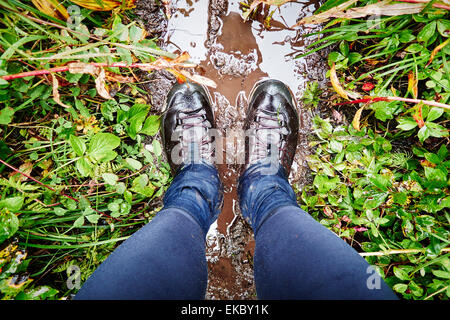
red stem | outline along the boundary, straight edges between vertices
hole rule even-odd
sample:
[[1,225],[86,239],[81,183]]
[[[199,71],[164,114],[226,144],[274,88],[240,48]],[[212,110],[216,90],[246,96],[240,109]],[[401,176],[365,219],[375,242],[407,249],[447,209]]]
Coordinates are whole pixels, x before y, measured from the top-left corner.
[[[9,75],[2,76],[1,78],[8,81],[9,80],[31,76],[36,76],[48,74],[58,72],[62,72],[69,71],[69,66],[61,66],[63,67],[58,67],[42,70],[38,70]],[[136,68],[145,67],[149,64],[135,63],[128,65],[122,62],[118,62],[110,64],[104,63],[90,63],[91,65],[99,67],[109,67],[130,68]]]
[[367,97],[369,98],[357,99],[359,100],[348,101],[336,104],[337,106],[350,104],[363,103],[371,103],[379,101],[400,101],[417,104],[422,103],[428,105],[442,108],[450,110],[450,105],[434,101],[423,100],[419,99],[414,99],[398,97]]

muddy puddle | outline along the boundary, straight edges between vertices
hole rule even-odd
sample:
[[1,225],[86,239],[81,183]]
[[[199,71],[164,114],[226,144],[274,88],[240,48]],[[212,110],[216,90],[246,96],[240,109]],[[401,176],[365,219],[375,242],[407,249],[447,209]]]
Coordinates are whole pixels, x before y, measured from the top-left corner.
[[[209,89],[213,100],[217,128],[221,129],[224,139],[223,144],[226,151],[226,164],[219,165],[219,170],[225,189],[223,210],[218,219],[211,227],[207,237],[207,256],[209,268],[207,299],[257,299],[253,278],[253,262],[254,242],[252,230],[240,216],[236,190],[240,167],[236,159],[243,156],[239,140],[235,133],[242,127],[249,93],[256,82],[261,79],[272,78],[281,80],[287,84],[299,101],[308,81],[316,81],[323,82],[325,78],[325,60],[319,55],[312,55],[305,59],[294,59],[303,52],[307,44],[303,34],[315,31],[311,29],[291,28],[300,18],[312,14],[319,6],[319,0],[305,0],[286,3],[278,9],[274,6],[260,10],[254,20],[243,22],[239,1],[213,0],[173,0],[172,5],[172,15],[168,21],[163,43],[160,45],[167,51],[179,53],[185,51],[189,52],[192,61],[199,64],[195,72],[214,80],[218,85],[216,89]],[[303,161],[309,151],[306,138],[310,131],[310,113],[299,106],[300,126],[299,144],[289,180],[299,189],[306,183],[307,164]],[[154,73],[150,81],[165,89],[155,91],[151,96],[156,107],[163,102],[162,96],[170,87],[170,76],[164,73]],[[263,20],[274,10],[268,26]]]

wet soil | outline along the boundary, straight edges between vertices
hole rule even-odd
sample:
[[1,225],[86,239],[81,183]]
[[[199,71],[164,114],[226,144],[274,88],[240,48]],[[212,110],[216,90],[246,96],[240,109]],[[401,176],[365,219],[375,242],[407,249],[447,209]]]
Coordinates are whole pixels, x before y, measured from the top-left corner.
[[[319,54],[314,54],[302,59],[295,59],[313,39],[301,37],[306,33],[316,31],[311,29],[291,28],[298,20],[307,15],[311,15],[319,6],[319,0],[308,0],[289,2],[279,8],[274,7],[263,7],[250,21],[244,22],[238,0],[173,0],[171,18],[164,22],[163,31],[156,29],[155,24],[164,10],[160,7],[158,12],[147,0],[143,7],[138,7],[140,17],[164,40],[159,44],[167,51],[178,53],[185,51],[189,52],[192,61],[199,64],[195,71],[215,81],[218,87],[210,90],[213,101],[217,128],[222,130],[224,148],[226,163],[218,165],[221,178],[224,185],[224,207],[218,219],[211,227],[207,237],[207,257],[209,268],[207,299],[257,299],[253,278],[253,264],[254,242],[252,230],[242,218],[240,213],[236,190],[240,168],[239,161],[243,151],[241,138],[238,133],[243,124],[248,96],[255,83],[260,79],[273,78],[281,80],[289,86],[297,100],[300,123],[298,147],[289,179],[294,188],[299,192],[308,181],[308,168],[304,158],[310,153],[307,138],[310,132],[311,112],[301,107],[300,99],[308,81],[318,81],[325,84],[326,59]],[[154,111],[164,110],[165,96],[175,80],[168,72],[155,72],[148,76],[146,87]],[[263,20],[274,10],[269,26]],[[145,6],[152,10],[145,14]]]

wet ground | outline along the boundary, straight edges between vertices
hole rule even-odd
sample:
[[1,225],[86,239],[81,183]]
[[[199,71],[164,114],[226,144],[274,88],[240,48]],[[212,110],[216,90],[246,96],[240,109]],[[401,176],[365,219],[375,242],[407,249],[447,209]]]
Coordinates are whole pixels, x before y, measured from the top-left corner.
[[[155,31],[155,35],[163,39],[160,44],[167,51],[180,53],[186,50],[191,56],[191,60],[199,64],[195,72],[214,80],[218,85],[216,89],[209,89],[213,98],[216,126],[222,130],[227,158],[226,164],[219,165],[219,171],[225,187],[224,208],[217,221],[211,227],[207,237],[207,256],[209,267],[209,280],[207,294],[207,299],[255,299],[256,295],[253,278],[253,265],[254,241],[251,229],[240,216],[236,192],[238,174],[240,167],[236,162],[243,152],[236,132],[242,127],[249,93],[257,81],[266,78],[275,78],[285,82],[299,101],[308,81],[325,82],[325,61],[318,53],[302,60],[294,58],[305,51],[305,46],[313,40],[301,37],[306,33],[315,31],[311,29],[291,29],[297,20],[307,15],[311,15],[319,6],[319,2],[315,0],[296,1],[287,3],[279,8],[274,7],[261,9],[251,21],[244,22],[238,1],[228,0],[173,0],[170,20],[164,20],[163,12],[147,1],[139,6],[140,15],[150,29]],[[307,166],[304,160],[309,150],[306,138],[310,131],[311,112],[304,110],[299,102],[300,128],[299,143],[289,180],[299,191],[308,180]],[[171,75],[165,72],[157,72],[149,76],[148,88],[152,105],[157,110],[163,110],[165,95],[174,81]],[[268,24],[263,23],[272,10],[275,10]],[[153,10],[151,15],[146,16],[147,10]]]

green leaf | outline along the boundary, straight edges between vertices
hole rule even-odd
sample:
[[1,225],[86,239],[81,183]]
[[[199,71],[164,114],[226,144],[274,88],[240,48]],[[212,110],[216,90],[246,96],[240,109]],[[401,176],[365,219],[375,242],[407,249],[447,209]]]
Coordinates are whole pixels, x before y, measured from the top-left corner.
[[313,117],[313,126],[316,133],[320,138],[327,139],[331,135],[333,128],[329,121],[327,120],[322,119],[318,116]]
[[388,195],[388,193],[376,193],[374,194],[373,194],[366,199],[364,203],[364,209],[373,209],[377,208],[382,204],[383,204]]
[[315,179],[314,177],[313,185],[317,188],[319,193],[326,193],[333,189],[339,184],[340,180],[338,177],[330,178],[329,178],[325,175],[316,175]]
[[132,25],[129,29],[129,37],[132,43],[138,43],[142,38],[144,34],[144,33],[143,29],[140,28],[135,25]]
[[84,142],[78,137],[74,135],[70,135],[69,140],[69,142],[71,146],[77,155],[81,157],[82,156],[83,156],[86,150],[86,146]]
[[116,185],[116,184],[118,180],[118,176],[112,173],[103,173],[102,176],[106,183],[113,186]]
[[430,130],[427,125],[424,125],[418,132],[418,134],[417,134],[420,141],[422,144],[430,135]]
[[383,191],[387,191],[391,184],[390,180],[383,176],[378,174],[373,174],[369,179],[375,186]]
[[91,223],[95,224],[99,222],[98,221],[101,216],[98,214],[89,214],[91,215],[86,215],[86,219]]
[[395,276],[401,280],[408,281],[406,280],[410,280],[410,278],[407,272],[403,269],[399,267],[395,266],[394,265],[393,271]]
[[450,279],[450,272],[445,271],[441,270],[432,270],[432,273],[437,277],[446,279]]
[[100,162],[105,162],[113,159],[118,155],[112,150],[119,146],[121,141],[120,138],[110,133],[97,133],[91,140],[89,146],[89,156]]
[[398,118],[397,120],[399,124],[396,127],[400,129],[406,131],[414,129],[418,125],[416,121],[411,117],[406,117],[404,118]]
[[4,241],[12,236],[18,231],[19,225],[19,220],[15,214],[6,210],[1,210],[0,213],[0,244],[4,242]]
[[438,20],[437,25],[437,29],[440,34],[444,37],[449,37],[448,30],[450,30],[450,20]]
[[414,39],[415,41],[415,36],[413,35],[411,30],[405,29],[406,30],[402,30],[399,34],[399,41],[403,43],[408,43],[413,41]]
[[135,170],[139,170],[143,167],[142,166],[141,162],[131,158],[126,158],[126,161],[131,168]]
[[49,300],[50,298],[54,298],[54,297],[58,292],[59,291],[55,289],[47,286],[38,286],[40,287],[35,287],[29,290],[27,289],[26,291],[22,291],[13,299],[18,300]]
[[91,172],[91,166],[89,162],[88,162],[86,158],[81,158],[76,161],[76,167],[80,173],[83,177],[89,176],[89,175]]
[[0,111],[0,125],[4,125],[8,124],[12,121],[12,117],[14,113],[14,109],[10,107],[6,107],[1,110]]
[[7,209],[12,212],[16,212],[20,210],[22,208],[24,201],[24,197],[18,196],[16,197],[11,197],[4,199],[0,201],[0,209],[6,208]]
[[444,113],[444,109],[443,108],[433,107],[429,112],[426,119],[428,121],[432,121],[437,119]]
[[423,292],[423,289],[413,281],[411,281],[408,286],[410,290],[413,295],[418,297],[422,296]]
[[130,119],[137,115],[142,114],[140,113],[145,113],[146,116],[150,108],[150,106],[145,104],[134,104],[128,111],[128,119]]
[[119,182],[118,184],[117,182],[116,188],[116,192],[119,194],[123,194],[126,190],[126,186],[124,182]]
[[431,23],[427,23],[419,33],[417,37],[417,40],[420,42],[428,42],[429,39],[433,36],[436,29],[436,21],[432,21]]
[[342,143],[337,141],[333,139],[333,140],[330,141],[330,150],[335,153],[340,153],[343,149],[343,145]]
[[59,207],[55,207],[54,209],[54,213],[58,216],[63,216],[67,211],[66,209]]
[[408,288],[407,284],[399,283],[393,286],[393,290],[400,293],[404,293],[407,289]]
[[436,164],[440,164],[441,162],[441,160],[438,155],[431,153],[425,153],[424,155],[426,160],[427,160],[432,163]]
[[12,212],[16,212],[20,210],[22,207],[24,199],[23,197],[9,197],[11,198],[7,198],[0,201],[0,209],[1,209],[5,208]]
[[428,167],[424,167],[425,177],[426,175],[427,180],[434,181],[446,182],[447,180],[447,175],[441,170],[437,168]]
[[152,143],[152,145],[153,153],[157,156],[161,156],[162,152],[161,144],[160,144],[158,140],[154,139]]
[[73,226],[77,228],[83,226],[85,221],[84,220],[84,216],[80,216],[80,217],[76,219],[73,225]]
[[433,137],[445,137],[449,135],[449,132],[442,126],[438,124],[431,122],[426,122],[426,125],[423,127],[427,126],[429,129],[429,135]]
[[384,121],[395,118],[394,117],[394,115],[398,114],[401,110],[401,105],[398,101],[394,101],[388,102],[381,101],[373,104],[369,107],[373,110],[375,110],[375,117],[380,120]]
[[130,123],[127,129],[127,132],[132,139],[135,139],[137,134],[141,131],[144,121],[148,113],[147,111],[142,111],[144,112],[140,112],[133,116],[129,119],[129,123]]
[[155,188],[152,184],[149,184],[149,179],[147,174],[142,174],[133,180],[131,190],[135,192],[143,195],[147,197],[151,197],[153,195]]
[[424,47],[421,45],[417,43],[415,43],[410,45],[404,50],[410,53],[416,53],[420,52],[424,50]]
[[140,129],[140,133],[152,136],[156,134],[159,130],[160,126],[160,117],[156,115],[150,115],[146,120],[141,130]]

